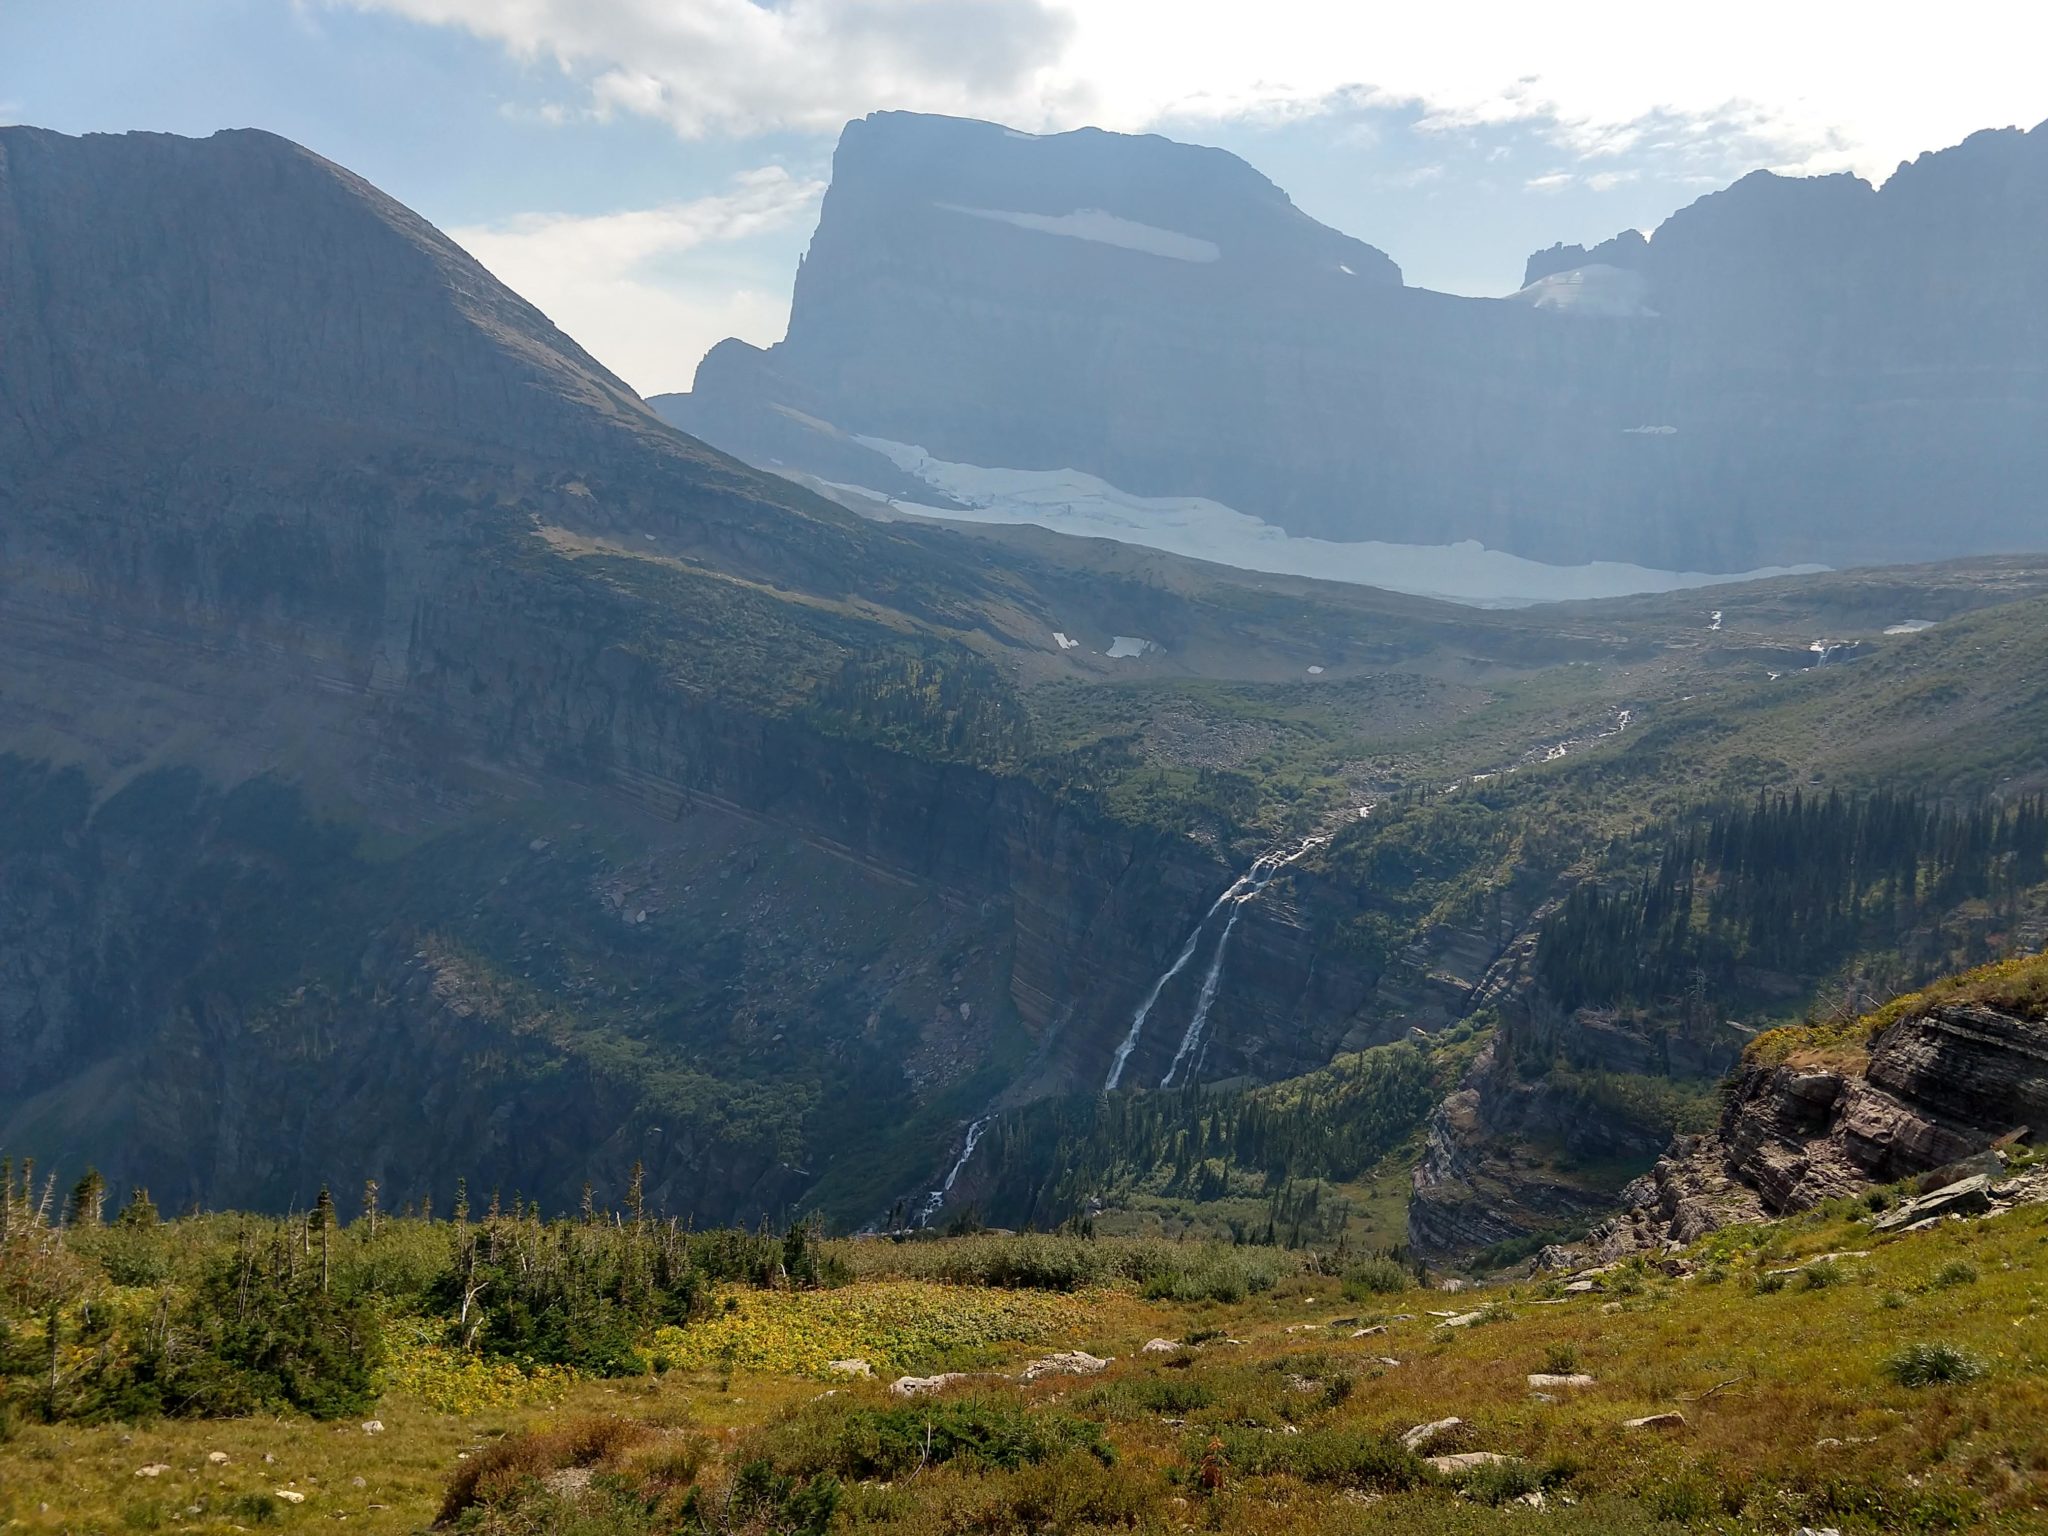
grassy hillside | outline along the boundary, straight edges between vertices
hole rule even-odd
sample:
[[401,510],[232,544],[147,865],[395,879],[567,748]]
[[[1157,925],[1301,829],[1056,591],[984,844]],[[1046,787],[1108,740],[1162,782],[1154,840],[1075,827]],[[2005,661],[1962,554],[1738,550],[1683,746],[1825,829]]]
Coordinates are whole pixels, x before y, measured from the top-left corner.
[[[542,1232],[508,1214],[314,1232],[230,1216],[54,1234],[15,1226],[6,1251],[7,1409],[0,1447],[0,1520],[15,1530],[325,1528],[415,1532],[439,1517],[482,1532],[1093,1530],[1424,1531],[1776,1532],[1814,1524],[1853,1533],[2040,1529],[2048,1506],[2048,1329],[2042,1317],[2048,1206],[1899,1237],[1872,1235],[1863,1203],[1771,1226],[1725,1230],[1687,1253],[1585,1277],[1433,1293],[1396,1266],[1255,1248],[1041,1236],[823,1245],[710,1233],[687,1240],[688,1263],[639,1282],[666,1299],[617,1337],[626,1352],[566,1362],[508,1293],[471,1332],[457,1318],[479,1272],[522,1291],[516,1254],[631,1252],[634,1221]],[[232,1379],[259,1398],[219,1419],[186,1402],[80,1412],[85,1385],[133,1369],[160,1340],[190,1355],[183,1307],[212,1274],[245,1274],[243,1316],[298,1317],[306,1327],[271,1331],[270,1367],[323,1336],[341,1353],[375,1335],[360,1386],[296,1408],[257,1389],[289,1380],[215,1331],[213,1389]],[[299,1257],[294,1306],[263,1280],[265,1246],[283,1237]],[[1097,1372],[1018,1379],[1023,1364],[1076,1348],[1111,1361]],[[931,1395],[906,1399],[884,1388],[897,1373],[967,1372]],[[837,1373],[830,1360],[866,1359],[876,1379]],[[600,1286],[615,1321],[625,1306],[616,1276]],[[1453,1419],[1424,1442],[1402,1443],[1413,1427]]]

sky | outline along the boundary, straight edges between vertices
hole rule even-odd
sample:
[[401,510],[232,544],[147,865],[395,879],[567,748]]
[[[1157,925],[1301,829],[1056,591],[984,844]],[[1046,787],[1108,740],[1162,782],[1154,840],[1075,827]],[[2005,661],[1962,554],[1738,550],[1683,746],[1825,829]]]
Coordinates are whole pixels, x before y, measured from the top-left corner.
[[850,118],[890,107],[981,117],[1039,133],[1089,125],[1213,144],[1242,156],[1288,191],[1303,210],[1391,254],[1411,284],[1476,295],[1512,291],[1531,250],[1643,227],[1753,169],[1884,178],[1902,161],[1984,129],[2048,120],[2048,6],[2032,0],[1953,0],[1938,8],[1879,0],[1736,0],[1663,6],[1636,0],[1470,0],[1453,6],[1344,0],[0,0],[0,119],[70,132],[265,127],[349,166],[440,225],[643,394],[686,388],[705,349],[730,334],[764,345],[783,335],[794,269],[815,225],[838,129]]

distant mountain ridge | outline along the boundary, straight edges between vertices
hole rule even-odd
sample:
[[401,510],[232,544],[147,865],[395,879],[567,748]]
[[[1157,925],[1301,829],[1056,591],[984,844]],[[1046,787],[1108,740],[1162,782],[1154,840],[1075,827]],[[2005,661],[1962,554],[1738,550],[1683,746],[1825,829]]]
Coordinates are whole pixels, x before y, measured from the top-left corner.
[[848,125],[816,235],[798,275],[788,338],[766,349],[728,340],[705,357],[692,392],[653,400],[664,417],[757,464],[944,508],[949,500],[887,445],[915,445],[939,463],[1008,471],[1079,471],[1136,498],[1205,498],[1301,538],[1441,545],[1467,540],[1543,563],[1628,562],[1658,570],[1732,573],[1767,566],[1923,560],[2042,546],[2048,429],[2048,129],[1988,131],[1902,167],[1880,190],[1849,175],[1799,179],[1759,172],[1674,214],[1653,234],[1536,253],[1523,292],[1501,300],[1461,299],[1404,286],[1391,259],[1302,215],[1270,182],[1227,153],[1091,130],[1036,138],[984,123],[885,112]]

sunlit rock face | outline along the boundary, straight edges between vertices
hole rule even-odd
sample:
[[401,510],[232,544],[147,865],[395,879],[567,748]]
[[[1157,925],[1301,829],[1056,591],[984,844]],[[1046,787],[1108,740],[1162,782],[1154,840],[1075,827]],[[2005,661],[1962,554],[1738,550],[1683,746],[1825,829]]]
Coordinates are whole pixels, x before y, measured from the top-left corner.
[[1522,291],[1503,299],[1460,299],[1409,287],[1383,253],[1311,220],[1250,166],[1220,151],[1091,130],[1036,138],[986,123],[882,113],[847,127],[815,239],[797,278],[789,337],[766,350],[729,340],[704,360],[694,393],[654,401],[663,415],[758,464],[945,510],[959,497],[858,440],[914,445],[936,463],[1094,476],[1128,498],[1203,498],[1294,538],[1439,547],[1472,540],[1487,551],[1570,568],[1606,561],[1664,573],[1737,573],[1765,567],[1914,560],[2041,546],[2048,443],[2048,132],[1991,131],[1905,166],[1879,190],[1849,175],[1803,179],[1758,173],[1675,214],[1654,232],[1537,253]]

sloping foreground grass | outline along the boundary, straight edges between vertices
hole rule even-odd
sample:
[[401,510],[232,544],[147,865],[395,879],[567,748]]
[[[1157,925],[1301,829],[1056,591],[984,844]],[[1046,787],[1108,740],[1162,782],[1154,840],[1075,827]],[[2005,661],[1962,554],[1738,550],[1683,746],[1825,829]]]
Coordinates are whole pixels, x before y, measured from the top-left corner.
[[[1037,1298],[1059,1309],[1035,1342],[969,1341],[967,1363],[1009,1366],[1058,1346],[1117,1357],[1095,1377],[976,1375],[933,1399],[894,1399],[881,1382],[826,1386],[797,1374],[687,1369],[624,1382],[575,1384],[560,1399],[457,1416],[394,1392],[380,1406],[381,1434],[296,1420],[24,1429],[0,1450],[0,1527],[22,1531],[287,1529],[419,1531],[436,1517],[462,1469],[488,1452],[494,1459],[455,1518],[468,1531],[882,1530],[920,1532],[1228,1529],[1260,1532],[1793,1531],[1806,1524],[1850,1533],[2048,1530],[2048,1207],[1885,1241],[1847,1210],[1716,1235],[1689,1256],[1689,1278],[1642,1263],[1602,1275],[1591,1292],[1532,1282],[1452,1295],[1417,1290],[1347,1306],[1337,1279],[1298,1273],[1243,1303],[1170,1304],[1122,1292]],[[776,1298],[778,1329],[847,1327],[843,1309],[907,1283],[884,1281]],[[1441,1474],[1399,1443],[1410,1425],[1460,1418],[1421,1453],[1497,1452],[1506,1462]],[[882,1354],[888,1325],[833,1337]],[[1592,1377],[1591,1384],[1530,1386],[1536,1374]],[[1172,1353],[1141,1350],[1154,1334],[1193,1343]],[[1629,1429],[1627,1420],[1674,1412],[1683,1423]],[[1451,1328],[1430,1314],[1462,1308],[1477,1319]]]

